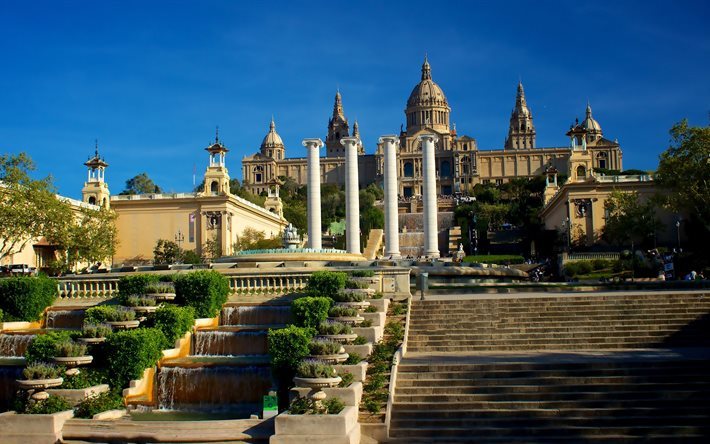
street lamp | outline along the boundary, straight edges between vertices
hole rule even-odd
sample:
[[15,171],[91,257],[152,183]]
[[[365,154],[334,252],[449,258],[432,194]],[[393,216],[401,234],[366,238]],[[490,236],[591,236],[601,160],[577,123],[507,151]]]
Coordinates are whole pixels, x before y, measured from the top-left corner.
[[570,218],[567,216],[562,222],[562,227],[565,231],[566,237],[566,243],[567,251],[569,252],[571,247],[571,243],[570,236],[571,235]]
[[679,252],[681,251],[680,236],[680,232],[681,220],[680,218],[676,221],[675,225],[677,230],[677,243]]
[[177,243],[179,248],[181,248],[181,245],[183,241],[184,243],[184,235],[181,231],[180,229],[179,229],[174,238],[176,243]]

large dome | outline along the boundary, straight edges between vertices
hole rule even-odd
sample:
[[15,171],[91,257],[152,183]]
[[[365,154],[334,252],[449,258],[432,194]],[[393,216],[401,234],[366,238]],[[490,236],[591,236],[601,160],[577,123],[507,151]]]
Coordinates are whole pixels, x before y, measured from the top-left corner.
[[270,130],[264,138],[261,145],[261,148],[272,148],[283,147],[284,145],[282,140],[278,133],[275,130],[275,125],[273,117],[270,124]]
[[584,120],[580,126],[589,132],[596,133],[603,133],[600,125],[592,116],[592,112],[591,107],[588,103],[586,110],[586,116]]
[[407,107],[426,106],[441,106],[448,107],[447,100],[441,88],[432,80],[431,73],[431,69],[427,59],[426,58],[422,67],[422,75],[420,83],[415,86],[407,102]]

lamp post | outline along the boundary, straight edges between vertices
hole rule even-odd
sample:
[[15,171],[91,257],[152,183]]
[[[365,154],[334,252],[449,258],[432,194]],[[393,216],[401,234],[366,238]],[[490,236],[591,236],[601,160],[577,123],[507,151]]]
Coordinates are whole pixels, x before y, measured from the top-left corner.
[[680,252],[681,248],[680,239],[680,232],[681,220],[680,218],[676,221],[675,225],[677,230],[677,244],[679,252]]
[[570,219],[571,218],[567,217],[562,222],[562,226],[565,230],[566,240],[566,246],[567,252],[570,252],[571,244],[570,237],[571,233],[570,226]]
[[179,229],[174,238],[176,243],[177,243],[179,248],[181,249],[181,245],[183,241],[184,243],[184,235],[181,231],[180,229]]

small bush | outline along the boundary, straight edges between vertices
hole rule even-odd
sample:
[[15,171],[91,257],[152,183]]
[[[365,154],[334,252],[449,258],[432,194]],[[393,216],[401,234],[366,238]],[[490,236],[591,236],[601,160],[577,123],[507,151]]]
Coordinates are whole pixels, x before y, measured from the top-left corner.
[[355,270],[350,272],[351,277],[374,277],[375,274],[373,270]]
[[75,408],[75,417],[90,419],[97,414],[105,411],[124,408],[123,398],[119,395],[113,392],[104,392],[95,396],[91,396],[81,401]]
[[367,339],[365,337],[361,336],[357,336],[357,337],[353,342],[354,345],[363,345],[367,343]]
[[490,264],[505,265],[510,264],[520,264],[525,262],[523,256],[517,255],[473,255],[464,257],[463,262],[479,263]]
[[84,322],[92,324],[97,324],[109,322],[113,322],[130,321],[135,320],[136,316],[134,311],[125,307],[108,305],[100,305],[89,308],[85,312]]
[[326,340],[314,340],[309,343],[309,355],[331,355],[339,353],[339,352],[342,347],[340,343],[334,341]]
[[365,298],[365,294],[361,293],[351,292],[345,292],[341,291],[333,295],[332,298],[335,302],[362,302]]
[[162,356],[162,351],[168,344],[164,334],[160,330],[152,328],[141,328],[117,332],[109,336],[104,344],[106,357],[106,366],[111,379],[110,385],[114,389],[125,388],[130,380],[141,378],[145,369],[154,366]]
[[69,340],[66,341],[61,342],[56,345],[57,349],[56,356],[59,357],[72,357],[85,356],[87,351],[87,345],[79,343]]
[[134,274],[121,277],[118,284],[119,296],[122,303],[125,303],[125,298],[135,295],[141,296],[147,293],[146,288],[151,284],[158,282],[158,276],[153,274]]
[[380,412],[381,408],[381,404],[374,399],[366,399],[364,402],[364,406],[367,411],[372,414],[376,414]]
[[369,376],[365,385],[367,387],[367,391],[375,391],[383,388],[387,382],[385,375],[381,374],[375,374]]
[[295,325],[302,327],[318,327],[327,317],[328,311],[332,304],[332,300],[330,298],[322,297],[304,297],[295,300],[292,302],[291,309],[294,317]]
[[282,369],[295,370],[300,362],[309,352],[308,344],[310,343],[313,333],[312,329],[298,327],[291,325],[282,329],[270,329],[268,333],[268,348],[272,364],[275,368]]
[[151,307],[156,305],[156,301],[154,297],[142,296],[138,296],[134,295],[132,296],[128,296],[125,300],[125,305],[129,307]]
[[20,413],[29,414],[52,414],[64,411],[71,410],[72,408],[71,404],[64,398],[60,396],[51,396],[44,400],[26,404],[25,409]]
[[593,271],[593,267],[590,261],[579,261],[578,270],[579,274],[581,275],[585,275],[589,274]]
[[321,322],[318,328],[318,333],[322,335],[333,335],[352,334],[353,331],[351,326],[342,323],[331,321]]
[[2,309],[0,309],[0,322],[3,322],[4,312],[3,313]]
[[311,275],[305,290],[306,295],[312,297],[330,297],[345,288],[345,284],[347,279],[347,274],[343,272],[323,271],[317,271]]
[[610,267],[612,262],[604,259],[596,259],[592,261],[592,269],[596,271],[605,269]]
[[406,314],[406,308],[407,310],[406,304],[399,303],[393,302],[391,306],[390,305],[391,314],[395,316],[398,316]]
[[69,378],[65,378],[61,388],[64,389],[83,389],[102,384],[108,384],[110,380],[105,369],[89,368],[82,368],[81,372]]
[[368,327],[372,327],[373,323],[373,321],[369,319],[366,319],[359,324],[359,327],[367,328]]
[[377,292],[370,298],[375,299],[382,299],[384,296],[382,292]]
[[229,283],[227,279],[221,274],[215,271],[198,271],[180,275],[175,278],[175,284],[176,302],[180,304],[190,306],[195,309],[195,315],[200,318],[209,318],[217,316],[227,299],[230,292]]
[[344,408],[344,403],[338,398],[329,398],[323,401],[320,405],[315,403],[313,400],[306,397],[298,397],[293,399],[289,407],[289,413],[294,415],[311,414],[339,414]]
[[[363,359],[359,354],[355,353],[350,353],[347,359],[344,363],[346,365],[353,365],[357,364],[363,360]],[[345,373],[348,374],[350,373]]]
[[349,307],[337,306],[333,306],[328,312],[328,317],[354,317],[358,316],[358,310],[354,308]]
[[195,320],[194,312],[194,307],[180,307],[172,305],[167,305],[159,308],[149,317],[149,326],[154,327],[161,330],[170,344],[174,344],[176,340],[181,337],[194,326]]
[[3,313],[3,318],[7,320],[28,321],[35,321],[39,320],[45,309],[53,304],[57,296],[57,285],[55,281],[49,278],[42,276],[37,277],[15,277],[0,279],[0,308]]
[[354,376],[349,372],[345,372],[339,376],[343,379],[342,380],[339,384],[338,387],[342,388],[346,388],[351,385],[354,381]]
[[[149,284],[146,288],[146,292],[151,294],[155,293],[160,294],[175,293],[175,289],[173,281],[166,282],[160,281],[160,282]],[[167,275],[170,276],[175,276],[173,275]]]
[[384,334],[390,336],[391,340],[397,342],[401,342],[404,338],[404,328],[401,323],[392,321],[387,323],[384,329]]
[[378,312],[378,311],[377,307],[373,306],[369,306],[365,308],[365,313],[374,313]]
[[326,410],[325,414],[337,414],[341,412],[345,407],[344,403],[341,399],[333,397],[334,398],[328,398],[322,402],[322,404]]
[[57,345],[71,339],[71,332],[67,331],[50,331],[45,334],[37,335],[27,348],[25,354],[26,362],[30,364],[38,362],[50,362],[57,354]]
[[53,379],[60,377],[60,370],[56,366],[52,364],[42,363],[36,363],[26,367],[22,372],[24,379],[30,380]]
[[107,324],[90,324],[85,324],[82,330],[81,335],[82,338],[97,338],[106,337],[112,333],[112,328]]
[[332,365],[313,359],[307,359],[302,361],[301,361],[296,370],[297,376],[303,378],[333,378],[338,375]]
[[363,282],[359,282],[352,280],[348,280],[347,282],[346,280],[345,288],[348,289],[365,289],[369,287],[369,284]]

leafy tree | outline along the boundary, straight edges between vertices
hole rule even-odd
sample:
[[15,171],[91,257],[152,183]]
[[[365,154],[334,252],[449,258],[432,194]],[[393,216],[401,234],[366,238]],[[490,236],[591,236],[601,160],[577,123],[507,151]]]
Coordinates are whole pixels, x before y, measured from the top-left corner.
[[216,233],[214,236],[206,241],[203,247],[203,255],[210,259],[216,259],[222,256],[222,250],[221,245],[218,239]]
[[177,243],[169,240],[159,239],[156,243],[153,252],[155,264],[169,264],[181,262],[183,257],[184,253]]
[[239,237],[237,241],[233,245],[233,250],[238,251],[259,249],[280,248],[281,246],[281,241],[279,238],[267,239],[264,231],[260,231],[250,227],[247,227]]
[[602,237],[610,243],[623,246],[633,242],[642,242],[649,239],[656,231],[660,227],[660,223],[655,214],[656,210],[654,202],[650,200],[641,203],[637,192],[626,193],[619,191],[613,191],[605,203],[605,208],[607,215]]
[[671,127],[670,131],[671,139],[671,146],[661,154],[656,180],[659,185],[671,191],[671,199],[669,195],[668,203],[674,210],[687,212],[691,218],[696,219],[704,229],[706,237],[710,229],[710,126],[702,127],[691,127],[685,119]]
[[145,172],[143,172],[126,181],[126,188],[119,194],[124,195],[149,194],[162,192],[161,188],[153,182]]
[[16,155],[4,154],[0,156],[0,259],[13,254],[19,253],[30,241],[40,236],[46,237],[48,241],[53,242],[64,237],[67,229],[72,223],[72,211],[70,205],[56,197],[54,188],[50,177],[38,180],[33,179],[29,176],[29,172],[35,169],[34,163],[28,155],[24,153]]
[[117,232],[115,224],[116,216],[114,211],[104,208],[97,210],[81,208],[78,221],[69,225],[68,234],[60,245],[66,251],[67,263],[72,268],[81,262],[92,263],[101,262],[111,258],[115,254],[117,243]]

